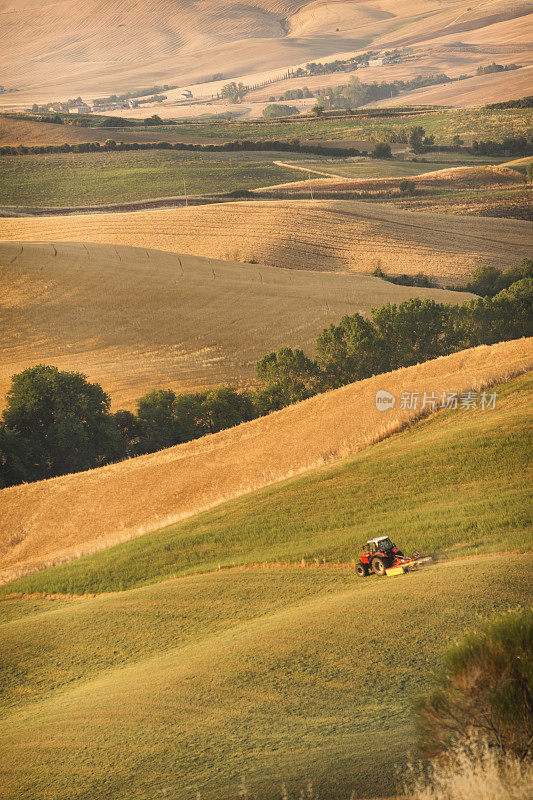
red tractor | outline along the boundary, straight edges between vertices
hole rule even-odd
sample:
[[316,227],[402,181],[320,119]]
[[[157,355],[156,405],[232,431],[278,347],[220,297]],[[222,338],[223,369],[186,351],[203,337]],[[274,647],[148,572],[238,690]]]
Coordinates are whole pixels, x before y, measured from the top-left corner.
[[386,536],[373,538],[367,541],[365,551],[361,554],[359,562],[356,567],[357,574],[361,577],[366,577],[372,572],[379,576],[403,574],[405,572],[431,560],[428,556],[421,557],[418,553],[412,558],[404,556],[403,552]]

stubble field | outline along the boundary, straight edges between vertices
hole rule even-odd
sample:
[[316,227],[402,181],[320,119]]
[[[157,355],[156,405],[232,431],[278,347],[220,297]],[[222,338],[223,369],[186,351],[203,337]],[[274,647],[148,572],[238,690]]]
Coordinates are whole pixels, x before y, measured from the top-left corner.
[[0,399],[6,394],[12,375],[36,363],[52,363],[62,369],[79,371],[101,384],[111,397],[113,408],[133,408],[136,399],[154,388],[193,390],[224,384],[247,386],[254,380],[254,364],[263,354],[283,346],[298,347],[312,355],[317,335],[330,323],[336,323],[344,314],[363,313],[388,302],[398,303],[415,296],[430,297],[440,302],[463,303],[472,296],[465,293],[397,286],[367,275],[341,275],[308,270],[291,270],[257,264],[244,264],[124,246],[66,243],[35,244],[0,243],[0,294],[3,312],[0,321]]
[[490,220],[481,218],[408,212],[388,206],[354,201],[322,201],[286,200],[225,203],[205,206],[124,213],[91,214],[55,217],[0,219],[0,241],[41,242],[78,242],[128,245],[226,260],[263,263],[288,269],[298,269],[369,273],[379,266],[391,273],[424,273],[437,277],[444,285],[465,282],[474,268],[483,263],[505,268],[530,255],[531,226],[520,220]]

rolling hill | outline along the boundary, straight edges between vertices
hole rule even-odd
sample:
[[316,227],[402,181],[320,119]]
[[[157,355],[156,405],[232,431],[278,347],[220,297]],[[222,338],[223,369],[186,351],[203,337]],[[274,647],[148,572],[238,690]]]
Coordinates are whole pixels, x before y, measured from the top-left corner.
[[313,398],[251,422],[177,447],[92,471],[6,489],[0,493],[0,575],[4,582],[52,564],[67,561],[152,531],[260,487],[346,456],[404,426],[419,413],[416,409],[403,409],[399,402],[385,413],[375,410],[375,391],[385,388],[399,398],[403,391],[434,392],[471,390],[533,366],[533,340],[525,339],[469,350],[385,375],[380,375]]
[[349,312],[369,313],[372,308],[389,302],[400,302],[414,296],[431,297],[440,302],[463,303],[472,296],[464,293],[396,286],[373,277],[356,274],[342,275],[306,270],[286,270],[264,265],[236,263],[123,246],[67,243],[43,244],[0,243],[0,287],[1,307],[0,398],[6,394],[12,375],[36,363],[52,363],[63,369],[80,371],[101,384],[111,396],[113,407],[133,407],[135,400],[155,387],[188,390],[226,384],[248,385],[253,378],[254,363],[263,355],[282,346],[300,347],[312,355],[317,333]]
[[[409,179],[415,184],[416,188],[424,191],[461,190],[498,189],[504,187],[524,187],[524,177],[514,169],[491,166],[461,166],[409,175]],[[352,192],[360,192],[377,193],[398,190],[404,176],[394,177],[356,177],[358,163],[351,163],[344,167],[351,170],[354,178],[336,176],[314,178],[313,190],[315,195],[322,196],[323,193],[340,194]],[[284,196],[290,197],[309,196],[309,180],[302,180],[276,186],[265,187],[254,191],[262,196],[271,194],[277,197]],[[304,172],[306,167],[293,164],[293,169]],[[405,164],[401,163],[398,167],[399,172]],[[334,165],[330,168],[334,172],[338,165]],[[397,164],[393,163],[391,169],[396,168]],[[327,162],[323,169],[328,170]],[[344,165],[339,165],[341,171]]]
[[[101,598],[14,601],[14,611],[22,616],[0,626],[3,659],[9,668],[11,701],[3,716],[0,737],[4,800],[38,797],[42,800],[152,800],[157,797],[200,797],[206,800],[234,800],[244,775],[250,793],[268,800],[280,797],[283,782],[294,797],[311,782],[322,800],[392,795],[398,767],[403,768],[415,739],[411,711],[414,699],[429,688],[431,672],[437,668],[444,649],[485,617],[531,600],[531,556],[514,556],[515,570],[502,569],[502,556],[489,556],[443,565],[401,578],[359,582],[347,569],[304,570],[299,568],[215,574],[181,579]],[[372,701],[367,700],[368,687],[379,676],[382,689]],[[379,627],[367,624],[374,608],[379,608]],[[1,608],[9,613],[11,603],[3,602]]]
[[[526,431],[530,402],[531,375],[499,385],[496,409],[442,412],[350,457],[230,502],[185,522],[71,563],[43,571],[4,588],[0,611],[2,721],[0,739],[4,800],[39,797],[43,800],[147,800],[168,796],[229,800],[237,795],[243,775],[250,793],[269,800],[279,797],[283,782],[293,798],[312,781],[314,793],[326,800],[391,795],[416,738],[411,709],[419,694],[428,690],[445,648],[484,618],[531,601],[527,498],[528,439]],[[357,556],[360,540],[376,534],[390,534],[407,549],[428,548],[471,557],[446,561],[400,578],[356,578],[349,562]],[[460,354],[467,367],[479,350]],[[369,697],[369,688],[378,678],[380,690]],[[247,565],[244,569],[227,569],[233,563]]]
[[0,241],[37,242],[41,241],[103,243],[150,248],[225,260],[265,263],[284,268],[370,273],[379,265],[387,272],[415,274],[422,272],[441,279],[444,283],[465,281],[476,266],[483,263],[505,268],[529,256],[531,245],[531,226],[525,221],[452,216],[441,214],[413,213],[387,206],[354,201],[287,201],[226,202],[226,204],[126,213],[93,214],[53,217],[0,219]]
[[480,106],[496,102],[506,101],[526,96],[530,93],[533,82],[533,66],[529,65],[513,72],[491,74],[472,77],[455,83],[444,84],[402,93],[397,97],[371,103],[366,107],[392,107],[405,105],[471,107]]
[[17,106],[84,94],[92,97],[151,85],[176,82],[181,85],[238,77],[277,75],[286,68],[322,58],[359,51],[372,47],[411,46],[425,42],[479,39],[485,46],[509,41],[509,25],[517,32],[512,41],[523,43],[531,2],[502,0],[496,5],[489,0],[472,6],[464,0],[454,0],[443,5],[439,0],[368,2],[349,2],[345,0],[258,0],[245,4],[212,0],[202,2],[159,0],[147,3],[136,0],[127,6],[119,0],[86,2],[81,10],[72,0],[50,0],[37,10],[33,0],[0,0],[0,20],[4,42],[1,65],[4,85],[18,91],[0,97],[3,106]]

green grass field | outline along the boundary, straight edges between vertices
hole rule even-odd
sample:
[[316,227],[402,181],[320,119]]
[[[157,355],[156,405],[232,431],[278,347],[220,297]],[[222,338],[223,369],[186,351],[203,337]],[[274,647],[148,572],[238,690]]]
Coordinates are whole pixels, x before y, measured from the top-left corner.
[[454,411],[441,414],[339,463],[244,496],[188,520],[90,556],[34,574],[0,588],[0,595],[15,592],[83,593],[120,590],[170,577],[243,564],[308,559],[350,563],[359,553],[359,544],[374,535],[389,535],[409,550],[438,553],[445,557],[509,549],[521,551],[531,546],[531,524],[527,470],[532,443],[528,421],[532,377],[522,377],[500,388],[495,411]]
[[[270,139],[287,140],[295,137],[304,140],[328,139],[343,140],[387,140],[392,133],[407,132],[415,125],[422,125],[428,135],[435,135],[439,144],[451,144],[454,135],[459,134],[468,144],[473,138],[500,140],[506,136],[518,136],[532,131],[533,117],[531,109],[486,110],[482,109],[450,109],[413,114],[384,116],[367,116],[360,112],[351,118],[333,119],[297,119],[266,123],[244,122],[220,122],[214,123],[196,121],[182,122],[166,128],[178,135],[202,138],[221,138],[225,140],[243,139],[260,140]],[[147,129],[160,132],[166,129],[162,127]]]
[[[453,411],[438,415],[334,465],[251,494],[180,524],[62,567],[50,569],[4,587],[0,605],[1,714],[0,739],[0,796],[5,800],[196,800],[235,800],[243,775],[252,796],[270,800],[280,797],[282,781],[294,799],[310,780],[320,800],[391,796],[416,740],[412,709],[418,694],[428,690],[445,648],[485,618],[531,601],[531,528],[528,513],[528,414],[532,380],[525,375],[499,387],[495,411]],[[357,578],[349,563],[369,535],[389,534],[407,549],[438,550],[447,557],[426,568],[397,578]],[[7,595],[14,592],[59,592],[59,597]],[[126,590],[78,597],[66,594],[122,588]],[[217,562],[226,568],[233,563],[256,566],[216,570]],[[305,556],[307,565],[283,564]]]
[[184,179],[188,195],[193,195],[233,191],[239,189],[248,189],[292,180],[295,172],[273,165],[273,160],[279,158],[279,153],[200,153],[176,151],[145,151],[28,155],[21,157],[3,156],[0,160],[0,204],[24,206],[62,206],[116,203],[184,194]]
[[347,568],[285,569],[224,572],[175,580],[114,595],[67,601],[18,601],[18,616],[0,627],[7,692],[0,734],[2,797],[6,800],[152,800],[162,798],[234,799],[242,775],[255,797],[279,799],[283,780],[293,796],[311,780],[321,800],[390,795],[415,739],[411,709],[416,696],[427,688],[444,648],[484,617],[531,600],[531,556],[513,556],[510,568],[502,556],[487,556],[439,565],[399,578],[358,580]]

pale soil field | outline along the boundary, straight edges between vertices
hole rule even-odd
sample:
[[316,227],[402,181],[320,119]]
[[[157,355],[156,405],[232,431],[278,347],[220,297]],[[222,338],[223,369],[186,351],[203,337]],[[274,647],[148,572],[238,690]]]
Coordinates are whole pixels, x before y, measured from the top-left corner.
[[438,0],[388,0],[378,3],[278,0],[261,0],[239,7],[238,14],[222,0],[208,0],[200,5],[183,0],[177,5],[169,0],[156,0],[149,4],[135,2],[126,7],[120,0],[86,4],[82,9],[72,0],[51,0],[36,13],[34,0],[0,0],[0,16],[4,46],[0,65],[5,86],[19,91],[0,96],[1,107],[24,107],[31,103],[65,99],[82,94],[86,99],[155,84],[174,83],[181,87],[212,83],[211,94],[221,80],[231,78],[278,77],[285,68],[296,67],[311,60],[328,59],[379,47],[418,43],[449,38],[454,42],[481,27],[483,44],[510,40],[495,26],[486,23],[509,19],[518,31],[515,41],[523,42],[523,21],[514,19],[531,6],[524,0],[500,0],[496,10],[493,2],[482,2],[473,8],[464,0],[455,0],[444,8]]
[[[196,103],[186,104],[168,101],[163,103],[147,104],[134,109],[119,109],[112,112],[113,116],[141,120],[156,114],[163,120],[172,119],[208,121],[222,115],[230,115],[234,118],[240,120],[252,120],[263,119],[263,110],[271,103],[267,102],[248,102],[247,96],[242,103],[236,104],[214,100],[208,103]],[[302,115],[308,113],[316,103],[316,98],[301,99],[282,103],[288,107],[297,107]],[[95,114],[96,120],[101,115]],[[291,115],[288,110],[287,115]]]
[[0,495],[0,578],[5,582],[52,564],[67,561],[157,529],[242,494],[347,455],[401,427],[419,412],[401,408],[399,403],[385,413],[375,410],[375,391],[384,389],[399,397],[403,391],[434,392],[471,390],[533,367],[533,339],[524,339],[468,350],[343,387],[234,428],[160,452],[91,471],[3,490]]
[[[464,74],[473,75],[479,66],[485,66],[493,61],[501,64],[516,63],[527,66],[533,62],[533,50],[517,46],[515,53],[499,52],[495,47],[493,52],[487,52],[490,48],[472,48],[433,47],[430,52],[417,48],[413,49],[408,60],[376,67],[369,67],[350,72],[285,79],[253,91],[246,95],[245,102],[252,100],[267,100],[271,96],[280,97],[286,90],[307,87],[311,91],[348,84],[354,76],[363,83],[405,81],[421,75],[430,75],[444,72],[450,77],[457,77]],[[509,88],[513,88],[516,77],[517,85],[521,86],[520,70],[506,73]],[[392,100],[404,99],[407,105],[413,92],[402,92],[399,97]],[[458,92],[463,82],[453,85]]]
[[317,335],[331,323],[337,323],[344,314],[362,313],[367,316],[372,308],[391,302],[399,303],[413,296],[429,297],[439,302],[463,303],[473,296],[465,293],[397,286],[367,275],[344,275],[305,270],[289,270],[255,264],[243,264],[122,246],[67,243],[1,243],[0,248],[0,407],[13,375],[36,363],[54,364],[62,369],[84,372],[90,380],[100,383],[111,398],[113,408],[133,408],[137,398],[154,388],[171,388],[178,391],[212,387],[221,384],[248,386],[254,379],[254,364],[262,355],[283,346],[300,347],[312,356]]
[[446,283],[466,282],[473,268],[483,263],[505,268],[531,255],[531,225],[521,220],[490,219],[409,212],[384,205],[354,201],[281,200],[230,203],[147,211],[46,217],[0,218],[0,241],[43,242],[86,242],[128,245],[233,261],[258,262],[285,268],[370,273],[379,265],[387,272],[416,274],[421,271]]
[[438,105],[460,107],[471,107],[515,99],[531,94],[533,83],[533,66],[527,66],[515,71],[477,76],[453,83],[434,86],[401,93],[398,97],[374,102],[364,107],[391,107],[407,105]]

